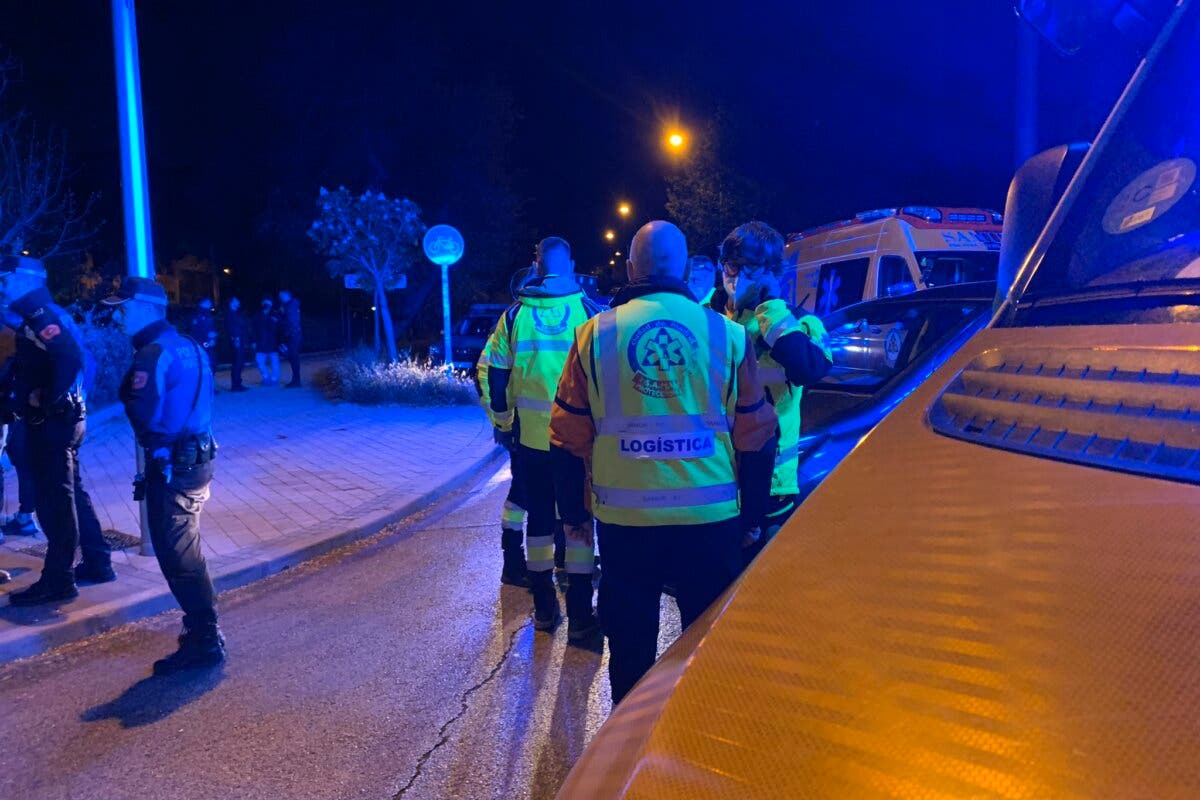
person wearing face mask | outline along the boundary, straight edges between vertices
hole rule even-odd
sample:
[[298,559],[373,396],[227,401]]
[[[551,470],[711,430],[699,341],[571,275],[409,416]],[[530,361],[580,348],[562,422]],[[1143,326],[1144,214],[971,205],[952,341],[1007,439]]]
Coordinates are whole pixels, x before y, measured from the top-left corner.
[[695,299],[702,305],[706,306],[710,305],[716,291],[716,267],[711,258],[703,255],[697,255],[689,258],[687,279],[688,287]]
[[201,548],[199,518],[209,494],[217,448],[212,433],[213,377],[202,345],[179,333],[166,319],[168,301],[164,289],[151,278],[126,277],[115,295],[102,302],[117,307],[114,316],[132,340],[135,351],[132,364],[121,383],[120,397],[139,446],[145,451],[145,472],[134,480],[134,498],[146,502],[147,520],[155,554],[168,585],[184,613],[183,630],[174,653],[154,663],[155,675],[216,666],[225,659],[224,639],[218,626],[214,589]]
[[[78,596],[76,582],[106,582],[116,578],[111,566],[111,553],[81,481],[79,451],[86,433],[85,393],[89,366],[79,330],[70,315],[52,300],[46,285],[46,270],[39,260],[21,256],[4,256],[0,258],[0,303],[21,318],[14,364],[13,412],[24,422],[29,459],[33,477],[36,512],[48,543],[43,569],[37,581],[22,591],[9,594],[9,603],[16,606],[69,601]],[[83,561],[73,568],[76,547],[82,547]]]
[[780,279],[783,267],[783,237],[769,225],[757,220],[736,227],[722,242],[720,249],[723,287],[727,296],[725,313],[749,332],[760,365],[759,374],[779,418],[779,437],[774,470],[771,479],[771,499],[761,536],[748,535],[745,544],[748,559],[752,559],[788,519],[796,508],[798,493],[798,451],[800,432],[800,404],[803,388],[818,381],[833,367],[826,331],[819,318],[790,307],[782,298]]

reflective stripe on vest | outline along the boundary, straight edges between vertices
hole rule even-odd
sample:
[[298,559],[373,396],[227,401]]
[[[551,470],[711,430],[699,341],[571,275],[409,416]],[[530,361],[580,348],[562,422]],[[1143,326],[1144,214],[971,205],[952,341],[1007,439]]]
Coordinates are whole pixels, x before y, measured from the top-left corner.
[[568,352],[573,341],[559,340],[525,340],[516,342],[513,348],[514,352]]
[[595,420],[596,434],[601,435],[615,436],[626,435],[655,435],[682,434],[705,430],[725,432],[732,428],[732,420],[723,414],[706,414],[698,415],[608,416]]
[[698,506],[738,500],[738,487],[736,482],[704,487],[687,487],[663,489],[631,489],[597,486],[593,487],[597,500],[606,505],[623,508],[642,509],[668,508]]
[[530,411],[537,411],[546,413],[550,413],[553,408],[553,402],[539,398],[525,397],[518,397],[515,401],[515,405],[517,409],[524,409]]

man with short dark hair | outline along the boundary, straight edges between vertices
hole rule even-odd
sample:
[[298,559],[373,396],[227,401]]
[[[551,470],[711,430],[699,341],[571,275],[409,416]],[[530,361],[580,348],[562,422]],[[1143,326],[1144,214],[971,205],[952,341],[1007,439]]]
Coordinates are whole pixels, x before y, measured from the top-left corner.
[[716,289],[716,267],[712,259],[704,255],[696,255],[689,258],[687,281],[689,289],[696,300],[702,305],[709,305]]
[[178,333],[166,318],[167,298],[164,289],[151,278],[127,277],[116,294],[103,302],[117,306],[115,317],[135,347],[133,362],[122,383],[120,397],[139,446],[144,449],[146,470],[135,479],[135,499],[145,498],[149,530],[159,565],[172,593],[184,611],[183,630],[174,653],[154,663],[155,675],[214,666],[225,660],[224,641],[217,623],[215,592],[201,548],[199,518],[204,503],[209,499],[216,445],[211,430],[213,382],[206,355],[196,342]]
[[[551,464],[548,428],[556,388],[576,328],[601,310],[586,296],[575,281],[575,268],[568,243],[557,236],[541,240],[537,249],[537,277],[518,293],[518,300],[501,316],[492,343],[488,373],[489,403],[495,425],[501,431],[519,437],[514,456],[521,461],[527,514],[527,571],[535,605],[534,624],[536,630],[551,631],[562,618],[553,583],[557,477]],[[575,536],[566,534],[565,565],[570,578],[566,593],[569,643],[592,649],[600,644],[600,628],[593,609],[594,542],[591,532],[580,529]]]
[[744,327],[749,334],[759,360],[759,373],[779,418],[780,433],[771,485],[771,500],[760,537],[747,539],[747,557],[752,558],[773,537],[794,511],[797,503],[801,396],[803,388],[823,378],[832,366],[826,330],[818,317],[790,307],[782,297],[780,279],[783,268],[783,237],[772,227],[760,221],[752,221],[736,227],[723,241],[720,254],[724,287],[728,296],[726,315]]
[[288,359],[291,369],[291,378],[289,383],[285,384],[285,388],[297,388],[301,386],[300,368],[301,324],[300,302],[289,290],[285,289],[279,292],[281,337],[280,350]]
[[213,302],[208,298],[203,298],[199,302],[197,307],[191,318],[188,333],[204,350],[207,356],[210,369],[215,374],[217,352],[216,351],[218,336],[216,325]]

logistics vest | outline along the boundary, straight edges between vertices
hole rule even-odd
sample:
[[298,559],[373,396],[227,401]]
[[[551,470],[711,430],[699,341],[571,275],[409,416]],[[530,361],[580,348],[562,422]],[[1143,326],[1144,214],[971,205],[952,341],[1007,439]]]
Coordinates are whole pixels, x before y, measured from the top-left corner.
[[736,369],[745,356],[745,335],[741,327],[685,296],[663,292],[637,298],[601,314],[578,330],[576,339],[582,367],[588,378],[590,407],[596,429],[592,469],[593,510],[599,520],[612,524],[640,526],[704,524],[726,520],[739,514],[738,489],[731,431],[736,405]]
[[516,410],[520,429],[520,443],[530,448],[548,452],[550,415],[560,378],[577,328],[601,309],[580,291],[564,296],[522,296],[500,319],[491,344],[491,367],[511,370],[507,391],[508,408]]
[[826,331],[819,318],[798,310],[794,315],[783,300],[775,299],[762,304],[753,312],[745,310],[737,321],[751,334],[759,364],[758,375],[777,413],[780,433],[771,485],[771,496],[786,496],[798,494],[798,472],[802,388],[788,382],[784,368],[774,359],[762,338],[760,320],[766,324],[769,331],[775,325],[785,325],[779,336],[798,331],[803,332],[830,357]]

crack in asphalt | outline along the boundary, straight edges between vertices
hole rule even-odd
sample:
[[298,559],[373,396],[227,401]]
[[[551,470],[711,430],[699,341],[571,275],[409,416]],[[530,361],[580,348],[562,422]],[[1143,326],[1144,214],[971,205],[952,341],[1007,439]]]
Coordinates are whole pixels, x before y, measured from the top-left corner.
[[438,733],[438,738],[433,746],[420,755],[417,761],[413,772],[404,786],[393,796],[393,800],[400,800],[413,786],[422,774],[423,768],[434,754],[450,740],[449,729],[466,714],[469,708],[469,698],[496,678],[514,650],[518,635],[531,624],[531,619],[513,631],[503,654],[487,675],[480,681],[466,689],[460,696],[460,710],[442,725]]

